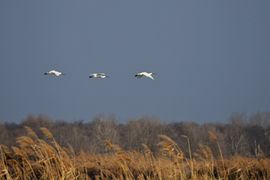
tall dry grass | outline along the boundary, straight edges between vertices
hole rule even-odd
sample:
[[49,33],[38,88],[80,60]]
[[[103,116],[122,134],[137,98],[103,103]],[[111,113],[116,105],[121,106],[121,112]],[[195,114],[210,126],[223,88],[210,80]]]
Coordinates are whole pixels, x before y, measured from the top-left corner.
[[29,136],[22,136],[17,138],[18,147],[8,147],[4,145],[0,145],[0,178],[9,180],[14,179],[82,179],[128,179],[126,180],[136,179],[140,180],[145,179],[157,180],[170,179],[174,180],[183,179],[270,179],[270,159],[265,157],[264,152],[260,149],[260,158],[251,158],[236,156],[224,159],[219,144],[218,140],[214,134],[210,132],[210,138],[216,142],[220,151],[220,157],[214,158],[211,149],[207,146],[199,144],[200,149],[195,152],[191,151],[189,139],[186,135],[182,137],[187,139],[187,144],[189,151],[188,158],[184,153],[180,147],[170,138],[164,135],[158,135],[161,141],[157,144],[160,148],[160,153],[153,154],[146,144],[143,144],[144,152],[130,151],[124,151],[120,146],[104,140],[105,145],[109,149],[109,153],[103,154],[95,154],[81,150],[77,155],[68,143],[67,148],[59,146],[48,129],[42,127],[41,129],[47,139],[45,140],[39,139],[35,132],[28,127],[25,127]]

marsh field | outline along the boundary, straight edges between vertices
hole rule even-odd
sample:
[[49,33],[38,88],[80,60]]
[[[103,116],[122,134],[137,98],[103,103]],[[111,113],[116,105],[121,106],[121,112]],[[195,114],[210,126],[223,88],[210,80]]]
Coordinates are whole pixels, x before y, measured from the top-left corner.
[[[145,116],[138,120],[132,120],[125,125],[118,124],[112,116],[107,117],[100,115],[89,124],[78,121],[72,123],[56,122],[51,121],[49,117],[41,115],[37,117],[30,115],[19,124],[1,124],[0,149],[0,179],[93,179],[166,179],[270,179],[270,167],[268,134],[269,128],[266,124],[269,119],[269,113],[262,113],[258,112],[250,117],[237,113],[230,117],[231,121],[228,125],[216,124],[208,124],[200,125],[192,123],[182,123],[183,129],[176,131],[176,124],[162,122],[156,117]],[[93,126],[91,130],[83,131],[88,126]],[[260,131],[265,138],[259,136]],[[89,131],[94,133],[86,135]],[[257,123],[261,121],[261,126]],[[132,127],[136,129],[127,129]],[[11,142],[12,138],[16,140]],[[124,141],[121,137],[125,137]]]

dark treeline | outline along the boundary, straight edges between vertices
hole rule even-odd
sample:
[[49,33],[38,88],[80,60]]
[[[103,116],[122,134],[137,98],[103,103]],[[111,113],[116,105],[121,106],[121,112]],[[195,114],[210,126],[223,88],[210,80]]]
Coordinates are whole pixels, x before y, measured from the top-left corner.
[[114,115],[106,116],[101,114],[93,118],[91,122],[85,122],[80,120],[69,123],[62,120],[57,120],[53,121],[50,117],[41,114],[37,116],[31,115],[24,119],[19,124],[11,123],[0,123],[0,143],[9,147],[16,146],[16,138],[27,135],[24,125],[29,127],[42,139],[46,139],[39,127],[45,127],[49,129],[60,146],[67,147],[68,143],[78,152],[82,149],[86,152],[101,153],[109,152],[102,140],[108,140],[113,144],[117,144],[127,151],[132,150],[141,151],[145,150],[142,144],[146,144],[153,152],[160,152],[160,147],[156,146],[161,140],[157,135],[165,135],[173,139],[186,154],[188,154],[188,149],[187,140],[183,135],[189,137],[192,152],[196,152],[201,145],[209,146],[215,156],[219,156],[219,151],[216,142],[212,141],[208,131],[214,133],[218,140],[224,156],[238,155],[247,156],[257,156],[263,152],[268,158],[270,155],[270,112],[258,112],[248,116],[244,113],[232,113],[226,124],[218,123],[207,123],[200,125],[194,122],[170,122],[165,120],[161,120],[155,116],[143,116],[139,119],[129,119],[125,124],[121,124]]

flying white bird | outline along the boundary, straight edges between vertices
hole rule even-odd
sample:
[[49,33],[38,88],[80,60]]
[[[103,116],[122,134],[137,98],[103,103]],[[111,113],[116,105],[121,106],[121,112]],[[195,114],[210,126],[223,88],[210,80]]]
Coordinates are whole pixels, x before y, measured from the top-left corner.
[[95,74],[90,74],[89,78],[109,78],[109,76],[106,76],[105,73],[93,73]]
[[43,74],[45,75],[50,74],[58,76],[61,75],[67,75],[65,74],[64,73],[53,70],[50,71]]
[[156,73],[152,73],[142,72],[137,74],[136,73],[135,77],[140,78],[143,76],[149,77],[150,78],[154,80],[154,79],[151,75]]

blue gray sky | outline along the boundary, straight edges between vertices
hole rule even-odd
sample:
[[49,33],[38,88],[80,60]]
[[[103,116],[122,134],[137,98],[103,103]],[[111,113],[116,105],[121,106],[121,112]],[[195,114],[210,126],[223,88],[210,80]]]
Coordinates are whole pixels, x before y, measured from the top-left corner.
[[[131,118],[139,118],[145,115],[154,116],[171,121],[189,121],[201,123],[212,122],[218,122],[225,123],[232,112],[245,112],[249,114],[259,111],[270,111],[270,105],[270,1],[266,0],[256,1],[249,0],[241,1],[230,0],[224,1],[203,1],[199,0],[189,1],[163,1],[159,0],[139,1],[90,1],[86,0],[76,1],[71,0],[61,1],[0,1],[0,57],[1,61],[0,72],[0,119],[5,122],[14,122],[18,123],[29,114],[37,115],[41,113],[50,117],[54,120],[61,119],[69,122],[83,119],[88,122],[95,116],[101,113],[108,115],[114,114],[122,123]],[[155,72],[154,81],[145,77],[138,79],[133,76],[141,71]],[[111,77],[107,79],[89,79],[89,73],[102,72]],[[50,70],[57,70],[63,72],[67,76],[45,76],[44,73]]]

